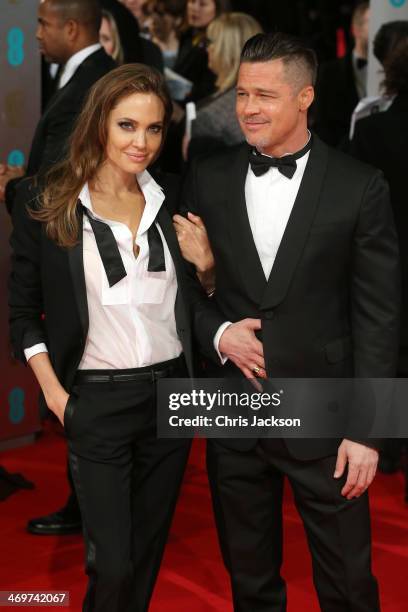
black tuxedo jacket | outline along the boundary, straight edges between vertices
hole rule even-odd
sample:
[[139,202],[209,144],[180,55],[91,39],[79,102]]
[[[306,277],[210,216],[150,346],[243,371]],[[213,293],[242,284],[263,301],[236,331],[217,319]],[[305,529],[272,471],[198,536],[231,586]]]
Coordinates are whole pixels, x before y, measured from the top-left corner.
[[[104,50],[100,49],[88,56],[77,69],[72,77],[65,86],[55,92],[49,101],[39,121],[33,138],[26,171],[27,177],[45,171],[65,155],[68,142],[76,119],[81,110],[85,98],[92,85],[104,75],[117,66],[111,57],[106,54]],[[9,213],[13,205],[17,184],[22,179],[16,179],[9,182],[6,189],[5,200]]]
[[359,96],[356,88],[352,62],[352,56],[350,52],[345,57],[322,64],[320,69],[316,86],[316,97],[313,112],[314,119],[313,129],[325,143],[334,146],[343,145],[347,140],[350,128],[351,116],[359,100]]
[[400,356],[398,368],[402,374],[407,375],[408,369],[408,217],[407,194],[407,172],[406,153],[408,138],[408,93],[401,93],[396,97],[388,110],[359,120],[356,124],[353,140],[350,145],[350,151],[353,156],[382,170],[390,188],[390,196],[398,234],[401,258],[402,286],[402,315]]
[[[16,204],[13,208],[13,230],[11,238],[12,256],[12,269],[9,286],[10,325],[12,345],[15,357],[25,363],[24,349],[40,342],[46,342],[51,362],[58,378],[66,390],[70,390],[83,353],[88,331],[88,307],[83,262],[82,225],[80,229],[77,246],[69,249],[62,248],[46,237],[43,225],[29,217],[26,204],[35,209],[39,191],[32,179],[25,179],[18,187]],[[178,285],[175,312],[177,330],[183,349],[189,374],[192,375],[196,353],[193,349],[193,338],[192,329],[195,304],[201,302],[205,305],[207,298],[195,276],[190,274],[180,251],[171,218],[178,202],[179,189],[173,178],[161,174],[160,183],[166,195],[165,201],[158,214],[157,220],[162,230],[174,262]]]
[[[268,281],[264,275],[249,223],[244,190],[249,161],[247,144],[241,145],[193,164],[185,190],[184,207],[201,216],[206,226],[216,262],[216,284],[215,303],[224,320],[235,322],[248,317],[261,319],[263,344],[268,377],[288,378],[391,377],[395,375],[399,328],[399,263],[398,248],[386,184],[380,172],[330,148],[315,137],[301,185]],[[339,445],[332,440],[287,440],[288,447],[300,458],[309,458],[331,452]],[[201,344],[209,351],[219,323],[218,316],[207,315],[197,330]],[[226,444],[245,449],[255,442],[250,440],[227,440]],[[231,362],[218,375],[234,375]]]

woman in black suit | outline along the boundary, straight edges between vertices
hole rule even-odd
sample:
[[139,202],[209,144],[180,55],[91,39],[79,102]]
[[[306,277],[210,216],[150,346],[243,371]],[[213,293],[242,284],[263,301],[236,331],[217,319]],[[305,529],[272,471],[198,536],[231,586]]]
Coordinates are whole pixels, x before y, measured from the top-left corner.
[[13,213],[14,228],[11,241],[13,256],[10,286],[11,334],[15,355],[30,365],[40,385],[48,407],[64,425],[68,437],[70,463],[81,508],[87,552],[86,569],[90,581],[82,610],[104,612],[147,611],[190,447],[188,440],[168,440],[156,438],[155,386],[157,378],[191,376],[193,367],[191,336],[191,303],[202,298],[200,288],[186,272],[169,215],[177,206],[177,187],[166,177],[158,184],[146,169],[159,154],[171,113],[171,103],[161,75],[149,67],[134,63],[112,71],[95,84],[76,125],[68,158],[50,172],[42,189],[31,181],[23,181]]

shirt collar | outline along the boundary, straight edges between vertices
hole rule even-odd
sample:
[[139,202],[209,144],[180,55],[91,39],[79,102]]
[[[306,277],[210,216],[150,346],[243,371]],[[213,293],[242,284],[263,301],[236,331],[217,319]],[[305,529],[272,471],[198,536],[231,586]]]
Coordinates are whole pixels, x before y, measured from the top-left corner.
[[81,64],[93,53],[100,49],[101,47],[100,43],[95,43],[84,48],[72,55],[66,63],[64,67],[63,71],[61,75],[58,87],[60,89],[66,85]]
[[[165,198],[165,195],[162,189],[147,170],[146,170],[136,175],[138,183],[142,191],[146,204],[138,230],[137,235],[139,236],[148,230],[154,221],[158,213]],[[86,207],[96,218],[100,218],[93,210],[88,183],[84,184],[78,197],[81,201],[82,205]]]
[[154,221],[158,213],[165,198],[165,195],[162,189],[147,170],[146,170],[141,173],[137,174],[137,179],[144,196],[146,204],[138,230],[138,235],[140,235],[147,231]]

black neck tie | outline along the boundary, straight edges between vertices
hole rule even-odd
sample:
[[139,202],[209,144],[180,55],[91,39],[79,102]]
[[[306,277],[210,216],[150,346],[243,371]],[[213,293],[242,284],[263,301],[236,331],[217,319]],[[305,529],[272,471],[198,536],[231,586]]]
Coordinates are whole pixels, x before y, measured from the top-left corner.
[[361,70],[363,68],[367,66],[367,59],[363,58],[356,58],[356,63],[357,69]]
[[[115,237],[110,226],[103,222],[92,217],[87,208],[79,200],[79,204],[82,208],[83,212],[87,217],[94,233],[97,246],[107,277],[110,288],[120,281],[127,275]],[[163,244],[158,230],[154,221],[148,229],[149,257],[148,272],[162,272],[166,270]]]
[[312,143],[312,138],[310,138],[307,144],[299,151],[297,153],[276,158],[263,155],[258,152],[256,148],[252,147],[250,153],[249,160],[253,173],[258,177],[264,174],[272,167],[276,167],[282,175],[290,179],[292,178],[296,171],[297,167],[296,160],[302,157],[311,149]]

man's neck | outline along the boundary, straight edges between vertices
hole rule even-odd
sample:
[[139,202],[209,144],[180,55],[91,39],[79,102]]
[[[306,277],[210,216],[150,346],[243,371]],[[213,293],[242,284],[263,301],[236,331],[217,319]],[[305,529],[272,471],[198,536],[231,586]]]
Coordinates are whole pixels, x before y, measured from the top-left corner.
[[64,63],[65,63],[72,57],[79,52],[86,48],[95,44],[99,43],[99,40],[84,40],[79,43],[73,46],[70,51],[69,57],[67,57]]
[[301,150],[308,143],[310,136],[309,130],[306,127],[302,132],[288,139],[281,143],[277,143],[271,146],[265,148],[259,149],[260,152],[271,157],[281,157],[288,154],[294,154]]

